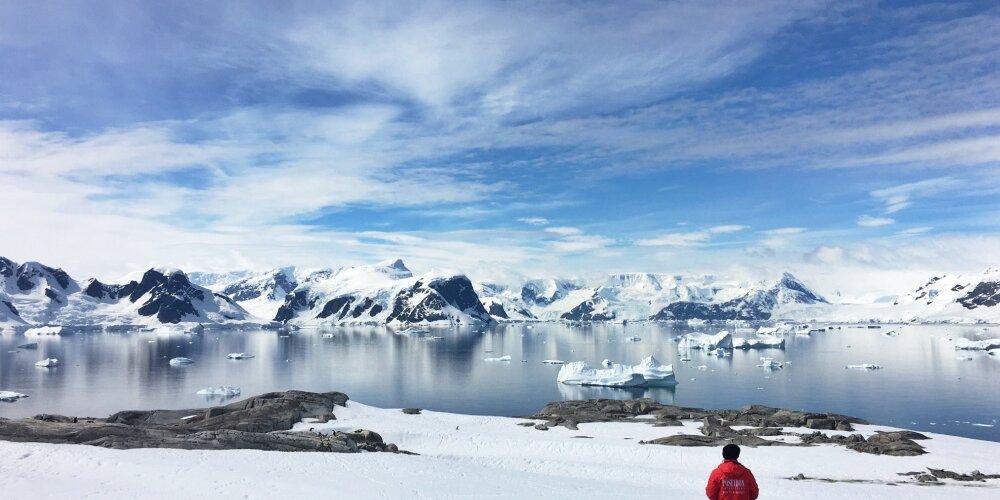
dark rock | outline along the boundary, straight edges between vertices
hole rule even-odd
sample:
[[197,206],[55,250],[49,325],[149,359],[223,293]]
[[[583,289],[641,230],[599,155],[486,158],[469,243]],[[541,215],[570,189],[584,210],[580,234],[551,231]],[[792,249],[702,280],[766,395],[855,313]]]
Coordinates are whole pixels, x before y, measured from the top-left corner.
[[938,481],[936,477],[930,474],[918,474],[914,479],[919,482],[923,483],[927,483],[929,482],[933,483]]
[[422,410],[418,408],[404,408],[400,411],[405,414],[412,415],[420,415]]
[[116,413],[105,419],[87,419],[50,415],[40,415],[33,418],[16,420],[0,419],[0,439],[21,442],[40,442],[64,444],[82,444],[119,449],[150,448],[202,449],[249,449],[281,451],[348,452],[367,451],[382,451],[388,448],[378,433],[365,430],[329,435],[306,432],[290,432],[292,426],[305,418],[333,419],[334,408],[345,405],[348,399],[344,393],[312,393],[301,390],[264,394],[224,406],[204,409],[178,410],[126,411]]
[[519,422],[515,425],[517,425],[525,427],[532,427],[536,424],[533,422]]
[[988,479],[1000,479],[1000,474],[983,474],[979,471],[974,471],[968,474],[963,474],[941,469],[928,468],[928,470],[936,479],[950,479],[958,481],[984,481]]
[[790,479],[798,481],[799,480],[804,480],[808,478],[802,473],[800,473],[795,476],[794,476]]
[[547,425],[543,424],[537,424],[533,426],[536,430],[545,431],[549,430],[549,428]]

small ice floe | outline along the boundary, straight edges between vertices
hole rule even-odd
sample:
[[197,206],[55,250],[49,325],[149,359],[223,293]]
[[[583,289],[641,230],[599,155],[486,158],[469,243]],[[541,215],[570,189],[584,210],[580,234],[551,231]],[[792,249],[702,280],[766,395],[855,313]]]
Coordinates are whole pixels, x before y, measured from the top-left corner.
[[847,370],[848,369],[871,370],[878,370],[884,368],[880,365],[868,363],[864,364],[858,364],[846,365]]
[[971,423],[972,426],[981,427],[985,427],[990,428],[994,427],[994,424],[975,423]]
[[760,359],[761,363],[755,366],[760,367],[767,369],[780,369],[784,367],[783,363],[776,361],[772,358],[768,357],[761,357]]
[[707,370],[707,365],[698,365],[700,366],[696,366],[696,369],[703,371]]
[[56,358],[46,358],[46,359],[36,362],[34,366],[47,368],[50,367],[55,367],[59,365],[59,360]]
[[886,336],[891,337],[895,337],[899,335],[899,333],[898,332],[894,330],[890,330],[890,331],[883,332],[883,335]]
[[231,397],[240,395],[240,388],[229,386],[219,386],[217,387],[208,387],[197,391],[197,394],[202,395]]
[[334,338],[334,334],[332,333],[324,333],[322,336],[322,338]]
[[193,364],[195,360],[185,357],[176,357],[169,360],[169,366],[183,366]]
[[690,362],[691,360],[690,356],[684,355],[679,359],[682,362]]
[[412,327],[401,330],[395,332],[396,334],[407,335],[420,335],[430,333],[430,330],[426,328],[419,328]]
[[631,337],[627,337],[623,340],[626,342],[634,343],[641,342],[642,338],[638,336],[629,336]]
[[229,353],[227,356],[228,359],[235,360],[242,360],[249,359],[254,357],[254,355],[249,354],[241,352],[237,353]]
[[962,361],[970,361],[974,359],[970,356],[959,356],[955,359]]
[[29,397],[28,395],[21,393],[10,391],[0,391],[0,401],[7,402],[14,402],[20,399]]
[[44,326],[42,327],[36,327],[27,329],[24,333],[27,336],[60,335],[64,329],[60,326]]
[[543,364],[548,364],[561,365],[566,364],[566,362],[562,360],[554,359],[547,359],[542,361]]
[[17,349],[34,350],[38,348],[38,343],[26,343],[17,346]]
[[504,356],[498,357],[484,358],[484,361],[489,362],[510,362],[512,358],[509,354]]

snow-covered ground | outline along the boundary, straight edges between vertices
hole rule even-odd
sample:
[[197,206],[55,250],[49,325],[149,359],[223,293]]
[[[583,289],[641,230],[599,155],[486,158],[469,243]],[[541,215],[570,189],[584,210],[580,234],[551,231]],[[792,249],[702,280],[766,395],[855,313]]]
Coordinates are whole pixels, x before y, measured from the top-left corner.
[[[346,408],[336,410],[337,420],[324,424],[302,423],[300,429],[351,431],[360,428],[375,430],[386,440],[421,455],[411,456],[386,453],[330,454],[245,451],[187,451],[152,449],[120,451],[91,447],[0,442],[0,471],[4,498],[326,498],[568,498],[703,498],[704,484],[710,471],[721,461],[719,447],[689,448],[637,444],[641,441],[681,433],[698,433],[697,424],[657,428],[640,422],[580,424],[578,432],[559,427],[544,431],[516,425],[517,419],[428,412],[416,415],[349,402]],[[996,473],[1000,444],[935,434],[922,443],[930,453],[920,457],[869,456],[836,446],[744,448],[742,462],[754,471],[764,498],[997,498],[1000,494],[1000,479],[977,484],[943,481],[945,485],[889,484],[913,481],[896,473],[937,468],[963,472]],[[801,473],[808,477],[863,481],[857,482],[793,481],[787,478]],[[866,435],[887,427],[859,426],[859,431]]]

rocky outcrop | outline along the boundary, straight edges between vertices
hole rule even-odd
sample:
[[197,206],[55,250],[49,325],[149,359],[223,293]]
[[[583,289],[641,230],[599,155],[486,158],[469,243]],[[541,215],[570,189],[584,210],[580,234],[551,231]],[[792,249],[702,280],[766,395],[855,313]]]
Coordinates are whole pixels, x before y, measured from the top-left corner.
[[288,391],[264,394],[224,406],[187,410],[122,411],[103,419],[42,415],[18,420],[0,419],[0,440],[65,444],[82,444],[116,449],[163,448],[215,450],[234,449],[250,449],[274,451],[348,452],[369,451],[399,451],[395,445],[384,443],[380,435],[372,431],[358,430],[348,433],[321,434],[310,432],[292,432],[292,427],[306,417],[324,422],[335,418],[335,407],[344,407],[349,397],[339,392],[317,393],[298,391]]
[[[818,430],[853,431],[853,424],[868,424],[865,420],[837,414],[805,412],[755,405],[734,409],[713,410],[663,405],[651,399],[625,400],[598,399],[554,402],[547,405],[539,412],[527,418],[546,421],[543,425],[548,428],[560,425],[575,431],[579,423],[598,422],[637,422],[634,417],[647,416],[641,421],[656,426],[681,425],[681,420],[700,421],[701,435],[673,435],[639,443],[675,446],[722,446],[730,443],[748,447],[769,446],[808,446],[818,444],[837,444],[862,453],[895,456],[913,456],[927,453],[916,441],[930,438],[914,431],[878,432],[867,438],[860,434],[844,435],[826,435]],[[785,427],[817,429],[815,433],[805,434],[785,431]],[[769,436],[788,436],[798,441],[764,439]],[[747,427],[735,431],[734,426]]]

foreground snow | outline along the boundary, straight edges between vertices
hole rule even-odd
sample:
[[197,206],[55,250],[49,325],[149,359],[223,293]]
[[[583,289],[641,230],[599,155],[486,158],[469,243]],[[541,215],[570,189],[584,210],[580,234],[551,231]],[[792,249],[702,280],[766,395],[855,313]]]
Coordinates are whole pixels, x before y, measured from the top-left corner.
[[[515,425],[522,420],[430,412],[414,415],[352,403],[336,412],[337,420],[325,424],[301,423],[297,430],[350,431],[360,428],[376,430],[384,439],[421,455],[410,456],[385,453],[329,454],[240,451],[189,451],[152,449],[121,451],[79,446],[0,442],[0,471],[4,478],[4,495],[13,498],[325,498],[335,491],[338,498],[459,498],[634,499],[638,497],[675,498],[701,498],[707,474],[720,462],[720,449],[641,445],[637,442],[679,433],[697,433],[698,424],[661,428],[639,423],[580,424],[578,432],[559,427],[544,431]],[[997,498],[1000,482],[962,484],[945,480],[944,486],[890,485],[886,482],[910,482],[896,473],[941,468],[962,472],[993,473],[1000,444],[935,434],[922,443],[930,453],[921,457],[893,457],[866,455],[833,446],[744,449],[743,462],[755,472],[764,498]],[[860,483],[836,483],[788,480],[799,472],[808,477],[868,481]],[[859,431],[867,435],[885,427],[859,425]]]

